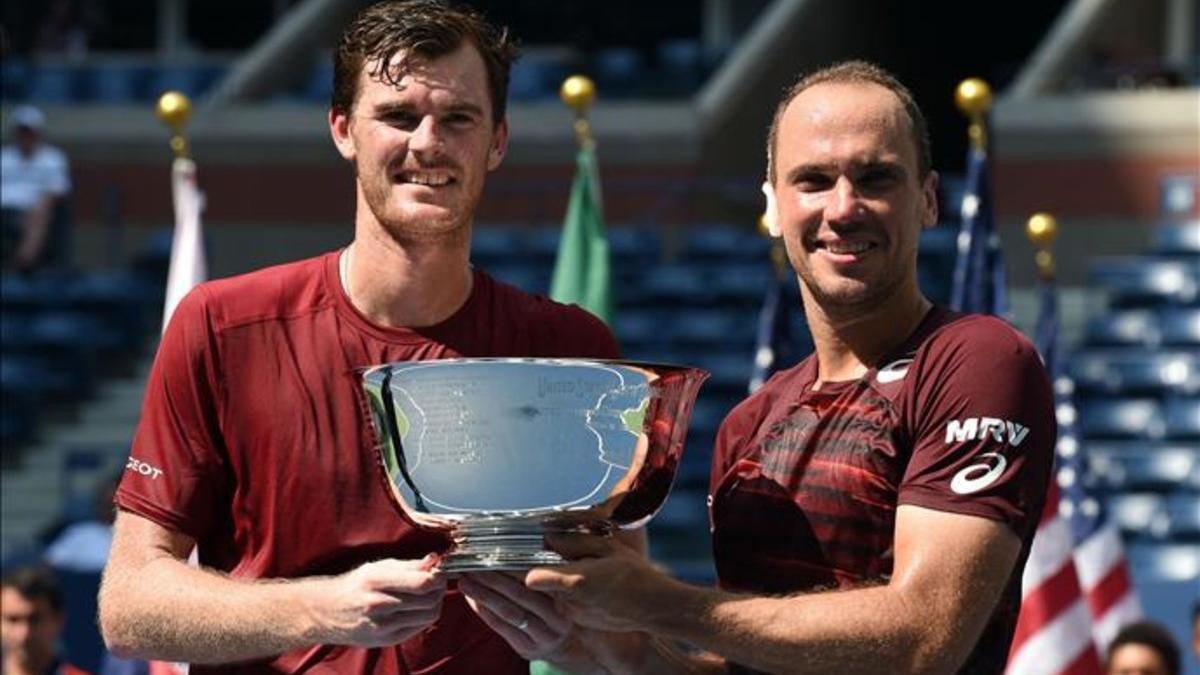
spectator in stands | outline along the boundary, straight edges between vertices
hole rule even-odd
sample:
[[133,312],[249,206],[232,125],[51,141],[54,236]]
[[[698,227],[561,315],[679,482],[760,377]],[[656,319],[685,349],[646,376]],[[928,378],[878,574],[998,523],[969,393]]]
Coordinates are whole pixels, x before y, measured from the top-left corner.
[[0,227],[2,231],[5,266],[25,272],[60,262],[65,255],[61,241],[65,227],[65,199],[71,187],[66,156],[62,151],[44,141],[45,119],[41,110],[31,106],[20,106],[13,110],[10,123],[12,142],[0,149]]
[[[590,628],[619,633],[620,639],[593,640],[594,665],[611,670],[645,672],[1002,672],[1019,613],[1022,572],[1048,487],[1056,432],[1050,383],[1035,349],[1018,331],[995,317],[962,315],[931,305],[916,286],[919,232],[938,223],[936,185],[923,118],[908,90],[880,67],[848,61],[800,79],[779,104],[767,143],[767,222],[783,241],[798,279],[816,353],[773,378],[729,414],[716,437],[710,494],[712,535],[720,589],[697,588],[671,578],[645,560],[597,536],[552,537],[551,545],[576,561],[564,567],[533,569],[519,582],[503,575],[477,576],[459,586],[484,609],[508,623],[557,623],[560,613]],[[676,649],[677,640],[705,651],[699,656]]]
[[[478,619],[435,566],[449,542],[442,535],[418,529],[400,513],[383,475],[360,376],[361,368],[377,363],[468,356],[617,357],[615,339],[600,321],[577,307],[564,306],[497,281],[469,264],[471,228],[487,174],[499,166],[507,148],[506,87],[515,48],[507,30],[491,25],[475,10],[432,0],[392,1],[368,6],[346,29],[335,52],[333,102],[327,119],[334,144],[354,169],[357,194],[354,239],[346,248],[311,259],[199,285],[176,308],[158,351],[126,472],[115,498],[119,508],[100,596],[100,625],[110,649],[119,655],[207,664],[253,661],[252,672],[451,672],[528,673],[528,663]],[[186,564],[194,546],[200,567]]]
[[57,653],[57,643],[65,624],[62,592],[53,573],[46,567],[22,567],[5,574],[0,585],[0,644],[3,648],[3,674],[8,675],[84,675],[83,671],[59,660]]
[[1178,675],[1180,671],[1180,653],[1173,637],[1165,627],[1152,621],[1142,621],[1127,625],[1120,630],[1108,647],[1106,659],[1106,675]]

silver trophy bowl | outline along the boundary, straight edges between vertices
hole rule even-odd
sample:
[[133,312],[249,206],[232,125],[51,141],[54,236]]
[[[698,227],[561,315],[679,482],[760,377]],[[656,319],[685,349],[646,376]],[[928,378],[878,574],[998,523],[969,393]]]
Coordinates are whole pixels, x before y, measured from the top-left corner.
[[446,572],[517,569],[564,563],[563,558],[543,545],[546,532],[612,533],[619,528],[636,528],[648,522],[664,503],[678,468],[696,395],[708,372],[692,367],[604,360],[512,358],[479,358],[383,364],[365,370],[363,377],[383,464],[395,499],[414,524],[448,533],[455,543],[439,565]]

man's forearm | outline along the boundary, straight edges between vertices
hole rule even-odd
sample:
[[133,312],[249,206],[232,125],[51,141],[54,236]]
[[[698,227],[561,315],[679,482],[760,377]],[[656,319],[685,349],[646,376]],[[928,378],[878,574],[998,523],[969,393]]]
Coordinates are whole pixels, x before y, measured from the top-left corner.
[[660,607],[664,610],[647,616],[647,631],[680,640],[725,657],[729,661],[767,672],[810,673],[877,673],[883,663],[891,673],[918,670],[944,670],[926,647],[939,641],[937,621],[915,621],[915,608],[907,607],[903,595],[888,586],[781,598],[743,596],[674,582],[663,590],[663,596],[645,604]]
[[147,564],[134,575],[106,573],[100,595],[101,625],[105,640],[111,650],[122,656],[197,663],[221,663],[267,657],[319,642],[318,626],[305,598],[314,585],[327,582],[322,577],[291,581],[251,581],[232,579],[209,570],[196,568],[166,555]]

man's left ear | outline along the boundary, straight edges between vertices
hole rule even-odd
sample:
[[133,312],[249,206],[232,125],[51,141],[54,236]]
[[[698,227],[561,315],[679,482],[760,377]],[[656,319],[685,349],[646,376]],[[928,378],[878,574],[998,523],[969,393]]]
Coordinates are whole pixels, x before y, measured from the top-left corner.
[[496,127],[488,153],[487,166],[488,171],[493,171],[499,167],[503,159],[507,149],[508,135],[508,128],[507,119],[503,119]]
[[925,179],[922,189],[922,196],[925,202],[923,210],[922,226],[925,228],[932,228],[938,224],[939,214],[937,192],[939,181],[939,177],[936,171],[931,170]]

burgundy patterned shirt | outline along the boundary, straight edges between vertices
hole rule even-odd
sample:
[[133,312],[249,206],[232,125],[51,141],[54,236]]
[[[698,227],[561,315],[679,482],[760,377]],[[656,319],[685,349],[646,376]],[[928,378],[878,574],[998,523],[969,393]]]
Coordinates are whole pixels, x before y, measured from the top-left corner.
[[814,392],[818,366],[815,353],[792,369],[780,373],[730,413],[718,433],[711,478],[710,499],[715,561],[721,586],[734,591],[779,594],[880,583],[891,575],[896,506],[908,504],[1003,522],[1019,535],[1024,545],[1000,602],[962,672],[1002,672],[1020,605],[1020,578],[1048,486],[1056,432],[1051,385],[1035,349],[1020,333],[999,319],[933,308],[902,347],[858,380],[824,384]]

